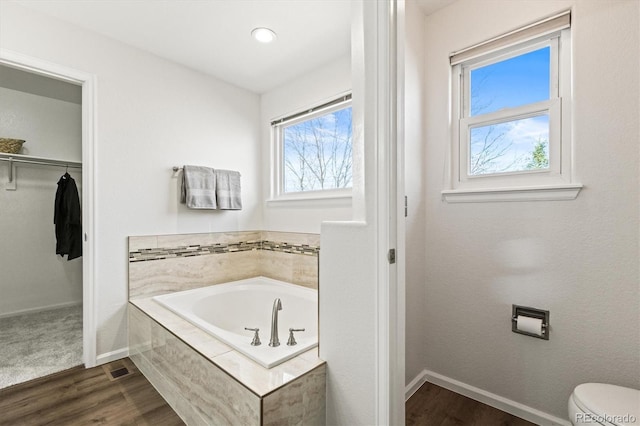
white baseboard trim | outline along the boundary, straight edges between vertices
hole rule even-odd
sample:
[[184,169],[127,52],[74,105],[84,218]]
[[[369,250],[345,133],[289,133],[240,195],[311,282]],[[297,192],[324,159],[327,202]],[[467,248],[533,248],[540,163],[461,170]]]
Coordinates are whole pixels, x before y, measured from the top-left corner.
[[98,355],[96,359],[96,365],[100,365],[124,358],[129,356],[129,351],[128,346],[117,350]]
[[406,384],[405,393],[405,403],[426,381],[426,371],[428,370],[424,370],[416,376],[407,386]]
[[44,306],[24,309],[12,312],[0,314],[0,318],[6,318],[26,314],[36,313],[41,312],[63,308],[82,305],[82,301],[73,301],[71,302],[66,302],[53,305]]
[[531,422],[543,426],[571,426],[571,423],[567,420],[556,417],[549,414],[517,402],[445,376],[425,369],[405,387],[405,395],[407,400],[426,382],[432,383],[495,408]]

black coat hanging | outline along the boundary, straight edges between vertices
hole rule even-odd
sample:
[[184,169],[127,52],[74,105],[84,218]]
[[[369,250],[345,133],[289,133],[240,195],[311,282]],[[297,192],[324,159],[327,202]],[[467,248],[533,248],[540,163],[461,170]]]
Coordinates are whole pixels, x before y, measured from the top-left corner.
[[80,202],[77,187],[73,178],[66,172],[60,179],[57,184],[58,186],[55,199],[54,218],[56,241],[56,254],[63,256],[68,254],[68,261],[82,256],[82,231]]

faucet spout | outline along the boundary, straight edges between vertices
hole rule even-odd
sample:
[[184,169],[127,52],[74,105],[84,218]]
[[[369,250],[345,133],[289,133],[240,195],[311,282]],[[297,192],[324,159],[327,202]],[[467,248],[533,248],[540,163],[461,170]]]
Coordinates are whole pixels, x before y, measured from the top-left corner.
[[282,310],[282,306],[280,298],[275,298],[272,311],[271,332],[270,340],[269,342],[269,346],[276,347],[280,345],[278,334],[278,311]]

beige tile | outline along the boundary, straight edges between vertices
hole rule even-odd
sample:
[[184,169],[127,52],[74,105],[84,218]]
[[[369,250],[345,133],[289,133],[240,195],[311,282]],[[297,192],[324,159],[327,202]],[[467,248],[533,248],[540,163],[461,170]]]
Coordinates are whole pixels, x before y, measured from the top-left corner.
[[293,269],[293,260],[296,255],[286,253],[261,250],[260,253],[260,274],[263,276],[287,282],[292,283],[293,277],[292,273]]
[[129,299],[145,297],[196,288],[253,277],[259,275],[259,251],[238,252],[187,257],[180,257],[157,260],[129,263]]
[[237,232],[203,233],[199,234],[187,234],[165,235],[158,236],[158,247],[165,248],[169,248],[182,246],[195,245],[227,244],[231,243],[251,241],[258,241],[260,238],[260,231],[239,231]]
[[130,358],[143,374],[153,385],[179,416],[190,425],[204,425],[207,423],[195,411],[191,409],[190,405],[176,389],[174,385],[163,376],[151,362],[152,354],[152,325],[153,321],[138,308],[129,303],[129,330]]
[[318,364],[324,362],[320,360],[318,356],[319,356],[319,352],[318,347],[315,347],[299,355],[298,356],[298,357],[314,363],[316,363],[316,365],[320,365],[321,364]]
[[158,237],[156,236],[128,236],[128,252],[137,251],[141,249],[157,248],[159,246],[157,245]]
[[274,367],[267,369],[253,361],[236,351],[230,351],[212,359],[215,364],[218,365],[258,395],[265,395],[283,386],[307,372],[325,363],[317,357],[308,356],[306,357],[298,356]]
[[138,308],[132,304],[128,304],[128,316],[129,332],[128,336],[129,342],[129,351],[130,355],[137,354],[145,354],[151,350],[151,319]]
[[175,386],[162,375],[152,364],[146,357],[139,355],[135,355],[130,357],[136,366],[159,393],[185,423],[189,425],[203,426],[207,425],[207,421],[201,417],[192,407],[190,403],[176,390]]
[[320,245],[320,234],[304,233],[297,233],[273,231],[262,231],[261,236],[262,240],[272,241],[277,242],[282,242],[290,244],[300,245],[304,244],[316,247]]
[[213,233],[212,236],[214,243],[225,244],[237,242],[252,242],[259,241],[261,237],[261,231],[239,231],[237,232]]
[[272,425],[325,425],[325,418],[326,394],[325,390],[326,376],[326,365],[319,367],[263,398],[263,414],[262,425]]
[[260,271],[261,275],[271,278],[311,288],[318,289],[318,257],[312,256],[262,250],[260,253]]
[[[324,363],[317,355],[317,348],[311,349],[296,357],[270,369],[266,369],[243,355],[235,351],[227,345],[181,318],[149,298],[131,300],[131,303],[145,312],[169,331],[177,336],[196,352],[206,357],[217,366],[258,395],[262,396],[267,394]],[[161,345],[160,336],[155,336],[154,341],[155,347]]]
[[182,339],[187,344],[208,358],[212,358],[232,350],[232,348],[204,331],[188,322],[156,302],[150,298],[143,298],[131,301],[130,303],[136,306],[148,315],[154,320]]
[[292,282],[296,284],[315,289],[318,290],[318,257],[305,255],[294,255],[296,256],[292,261]]
[[173,387],[175,392],[185,398],[198,415],[204,419],[206,424],[229,424],[260,425],[260,398],[251,392],[212,363],[200,355],[179,339],[159,325],[154,323],[152,329],[153,350],[150,362]]
[[158,236],[158,248],[172,248],[193,245],[209,245],[214,243],[210,233],[201,233],[199,234],[186,234],[164,235]]

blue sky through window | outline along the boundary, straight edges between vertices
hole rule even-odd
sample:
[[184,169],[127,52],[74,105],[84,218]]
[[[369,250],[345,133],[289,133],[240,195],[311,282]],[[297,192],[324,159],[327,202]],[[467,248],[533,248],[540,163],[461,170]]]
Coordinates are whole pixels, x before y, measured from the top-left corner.
[[[532,117],[508,120],[493,125],[479,125],[469,130],[469,175],[478,175],[544,169],[548,168],[549,117],[546,113]],[[470,71],[470,116],[476,116],[542,101],[550,99],[550,48],[549,46],[479,68]],[[534,152],[537,146],[544,154],[546,162],[534,161]]]
[[515,107],[549,99],[550,89],[550,50],[548,46],[537,50],[496,63],[472,70],[470,82],[471,99],[470,112],[471,116],[493,112],[504,108]]
[[283,128],[282,136],[283,150],[283,189],[285,193],[327,189],[348,188],[352,187],[352,110],[350,106],[294,124]]

